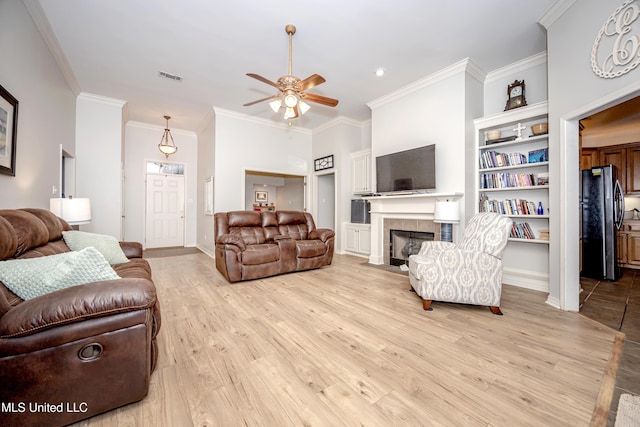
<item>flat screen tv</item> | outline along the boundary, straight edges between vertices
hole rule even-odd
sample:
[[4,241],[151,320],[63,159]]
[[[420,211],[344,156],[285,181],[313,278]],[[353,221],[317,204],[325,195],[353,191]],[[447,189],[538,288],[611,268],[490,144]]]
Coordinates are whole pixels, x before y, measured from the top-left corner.
[[378,193],[408,192],[421,192],[436,189],[435,152],[435,144],[376,157],[376,187]]

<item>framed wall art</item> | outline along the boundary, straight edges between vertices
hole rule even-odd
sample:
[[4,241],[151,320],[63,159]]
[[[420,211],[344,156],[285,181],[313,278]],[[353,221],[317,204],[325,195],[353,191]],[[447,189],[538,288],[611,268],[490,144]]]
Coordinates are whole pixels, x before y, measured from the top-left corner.
[[0,85],[0,173],[12,176],[15,176],[16,151],[17,137],[18,101],[5,88]]
[[255,202],[268,202],[268,192],[266,191],[255,191]]
[[314,160],[314,170],[317,171],[333,168],[334,164],[334,155],[330,155],[320,158]]

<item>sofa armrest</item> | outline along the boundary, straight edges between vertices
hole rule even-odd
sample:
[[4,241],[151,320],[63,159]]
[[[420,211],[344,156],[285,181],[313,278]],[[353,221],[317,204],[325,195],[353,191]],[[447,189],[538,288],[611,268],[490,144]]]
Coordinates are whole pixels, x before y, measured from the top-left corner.
[[122,249],[125,255],[128,259],[137,258],[143,258],[143,251],[142,244],[138,242],[119,242],[120,246]]
[[64,289],[23,302],[6,313],[0,320],[0,338],[11,338],[28,336],[51,328],[100,317],[152,308],[156,302],[156,290],[154,284],[149,280],[137,278],[125,278],[115,280],[94,282]]
[[328,239],[329,239],[335,236],[335,232],[333,230],[329,229],[319,228],[321,229],[316,229],[310,232],[309,235],[309,239],[313,240],[317,239],[322,241],[326,243]]
[[219,236],[217,240],[216,239],[216,244],[231,245],[237,246],[243,252],[246,248],[246,244],[239,235],[235,234],[226,234]]

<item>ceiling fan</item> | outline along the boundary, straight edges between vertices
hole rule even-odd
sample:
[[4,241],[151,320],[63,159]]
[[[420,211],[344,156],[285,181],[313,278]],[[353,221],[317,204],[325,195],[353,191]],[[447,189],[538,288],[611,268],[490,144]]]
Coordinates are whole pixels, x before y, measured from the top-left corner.
[[290,24],[285,26],[285,30],[289,36],[289,51],[288,74],[279,78],[277,82],[273,82],[257,74],[247,72],[247,76],[251,77],[274,87],[281,91],[278,94],[244,104],[244,106],[250,106],[267,100],[274,99],[269,105],[276,113],[284,103],[285,109],[284,119],[295,119],[309,110],[310,106],[303,101],[309,101],[332,107],[334,107],[338,104],[338,100],[311,93],[305,91],[319,85],[326,81],[323,77],[317,74],[312,75],[303,80],[292,74],[292,38],[296,31],[296,27]]

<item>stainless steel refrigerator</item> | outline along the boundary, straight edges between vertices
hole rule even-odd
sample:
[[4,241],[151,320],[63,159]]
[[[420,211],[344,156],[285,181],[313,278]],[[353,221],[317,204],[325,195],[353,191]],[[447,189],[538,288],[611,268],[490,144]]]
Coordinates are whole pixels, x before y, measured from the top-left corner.
[[616,232],[622,225],[624,210],[624,202],[623,191],[617,177],[617,168],[613,165],[594,167],[588,170],[582,170],[582,196],[581,200],[582,216],[582,275],[589,278],[612,280],[617,280],[620,275],[620,270],[617,264]]

